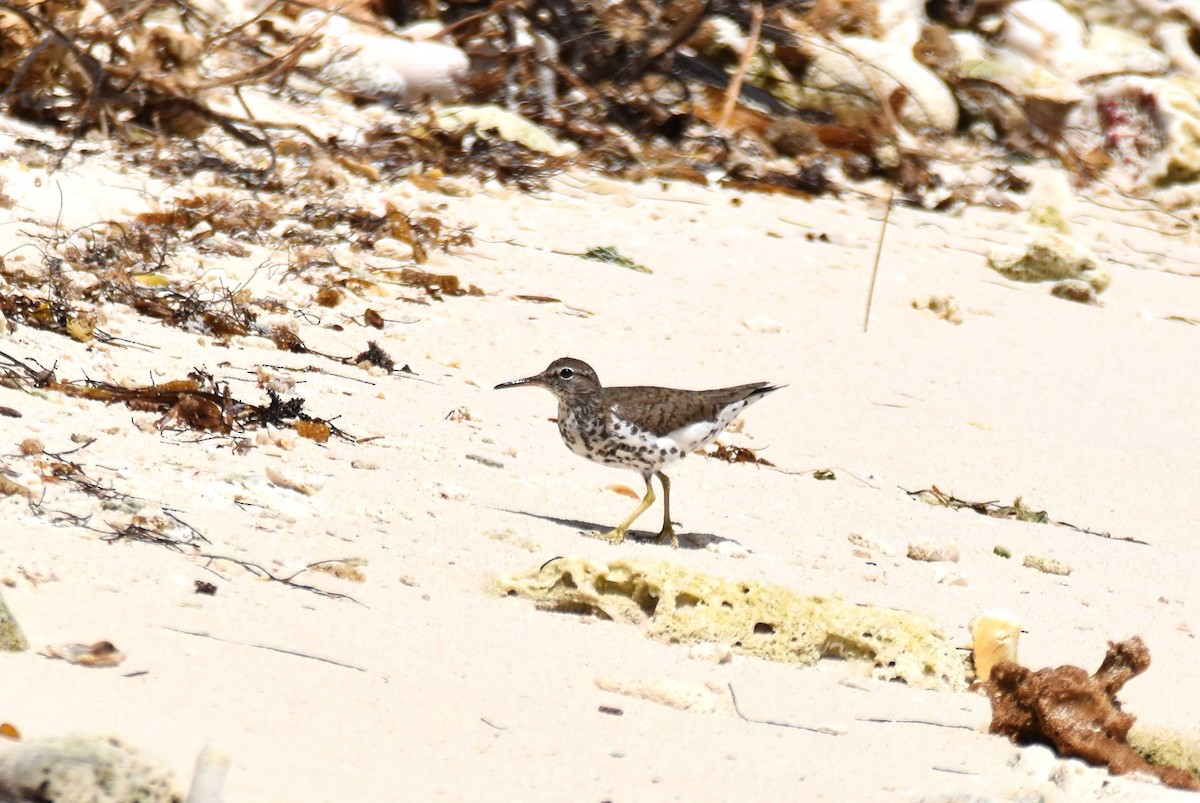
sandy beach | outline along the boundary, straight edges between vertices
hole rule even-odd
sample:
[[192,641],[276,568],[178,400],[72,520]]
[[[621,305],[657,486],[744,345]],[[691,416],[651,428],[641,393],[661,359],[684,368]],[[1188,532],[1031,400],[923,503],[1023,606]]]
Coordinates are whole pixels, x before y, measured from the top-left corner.
[[[530,572],[554,558],[665,561],[691,572],[928,615],[965,650],[968,620],[986,609],[1010,608],[1022,622],[1021,663],[1097,667],[1109,642],[1140,635],[1154,662],[1120,694],[1140,723],[1187,733],[1194,726],[1200,618],[1189,555],[1200,510],[1195,442],[1200,380],[1190,366],[1200,317],[1199,248],[1163,215],[1113,211],[1114,198],[1074,199],[1068,232],[1105,261],[1113,278],[1098,307],[1050,297],[1047,285],[1013,282],[986,267],[986,249],[1029,238],[1027,214],[972,208],[954,217],[895,207],[882,246],[868,332],[862,326],[884,203],[856,193],[810,201],[675,184],[629,184],[568,173],[533,195],[495,187],[459,198],[398,185],[359,196],[471,228],[475,244],[433,253],[423,270],[455,276],[481,293],[438,299],[388,280],[391,261],[347,247],[348,275],[365,278],[333,308],[316,305],[317,276],[295,274],[269,237],[241,238],[244,256],[192,256],[162,271],[176,287],[235,288],[284,301],[309,354],[281,352],[267,337],[220,337],[164,326],[117,302],[105,306],[97,325],[123,342],[84,342],[22,326],[0,340],[0,352],[68,380],[160,385],[202,370],[254,405],[278,386],[349,436],[321,443],[272,426],[225,437],[170,425],[159,414],[33,388],[0,388],[0,403],[21,415],[0,418],[4,473],[29,491],[1,499],[0,590],[32,648],[0,656],[6,689],[0,716],[27,740],[82,732],[116,737],[172,770],[184,791],[198,752],[211,743],[231,756],[227,801],[442,800],[1184,800],[1185,793],[1069,762],[1013,767],[1022,749],[986,732],[991,711],[984,695],[875,680],[856,663],[828,659],[809,667],[647,638],[636,625],[538,609],[530,600],[496,595],[496,578]],[[632,509],[641,479],[572,456],[557,436],[554,399],[542,390],[490,390],[496,383],[535,373],[560,355],[587,360],[606,384],[709,388],[762,380],[788,386],[749,410],[723,443],[747,447],[774,467],[690,457],[671,471],[679,550],[646,539],[661,511],[656,506],[619,547],[582,534],[611,527]],[[4,169],[14,218],[0,230],[7,271],[43,265],[47,246],[29,231],[67,231],[160,208],[201,191],[90,164],[56,172]],[[965,501],[1021,502],[1073,527],[997,518],[928,505],[905,492],[934,488]],[[47,645],[105,641],[126,656],[120,666],[91,669],[41,655]],[[371,339],[412,373],[372,371],[319,356],[358,354]],[[933,563],[907,558],[912,542],[955,545],[959,560]],[[609,245],[651,273],[571,255]],[[48,469],[64,459],[109,493],[89,493]],[[918,305],[952,296],[963,321],[956,325]],[[1069,576],[1022,565],[1028,554],[1065,562]],[[112,538],[132,521],[164,541]],[[362,325],[367,308],[383,317],[382,330]],[[341,574],[304,568],[328,560]]]

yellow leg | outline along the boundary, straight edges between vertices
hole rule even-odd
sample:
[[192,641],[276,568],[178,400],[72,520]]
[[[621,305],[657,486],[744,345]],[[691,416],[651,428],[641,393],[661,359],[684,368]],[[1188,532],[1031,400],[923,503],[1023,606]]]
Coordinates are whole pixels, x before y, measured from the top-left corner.
[[645,479],[647,488],[646,493],[642,501],[632,514],[614,529],[601,536],[617,544],[621,543],[633,522],[654,503],[656,498],[649,475]]
[[679,545],[677,537],[671,522],[669,501],[670,493],[670,482],[667,476],[661,472],[656,473],[662,484],[664,493],[664,514],[663,527],[659,535],[659,541],[662,542],[669,536],[673,548],[678,548]]

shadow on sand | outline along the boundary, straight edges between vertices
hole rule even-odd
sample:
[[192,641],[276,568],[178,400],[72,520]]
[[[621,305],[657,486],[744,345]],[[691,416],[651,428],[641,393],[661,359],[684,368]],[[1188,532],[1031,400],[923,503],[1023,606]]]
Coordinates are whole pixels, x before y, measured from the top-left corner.
[[[569,519],[505,508],[494,508],[505,512],[535,518],[579,531],[582,535],[603,540],[601,535],[611,529],[598,523]],[[708,533],[687,533],[676,530],[681,549],[698,550],[722,543],[738,543],[732,539]],[[643,544],[661,545],[669,548],[669,543],[658,541],[658,533],[646,531],[630,530],[627,535],[628,540]]]

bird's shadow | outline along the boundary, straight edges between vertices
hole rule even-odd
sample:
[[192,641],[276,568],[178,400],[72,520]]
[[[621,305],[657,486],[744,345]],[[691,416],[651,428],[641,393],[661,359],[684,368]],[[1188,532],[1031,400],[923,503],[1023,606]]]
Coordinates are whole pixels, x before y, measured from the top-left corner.
[[[583,532],[584,536],[608,532],[611,528],[597,523],[580,520],[562,518],[506,508],[494,508],[501,511],[538,519]],[[679,541],[679,548],[694,550],[707,549],[711,544],[730,543],[737,543],[732,539],[708,533],[685,533],[676,531]],[[657,545],[669,547],[669,542],[659,542],[658,532],[630,530],[627,534],[627,538],[638,543]]]

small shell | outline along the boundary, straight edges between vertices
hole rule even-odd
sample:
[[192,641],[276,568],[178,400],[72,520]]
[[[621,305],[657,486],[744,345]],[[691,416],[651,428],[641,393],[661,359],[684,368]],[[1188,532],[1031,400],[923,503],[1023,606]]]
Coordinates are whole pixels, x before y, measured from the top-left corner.
[[968,626],[973,638],[973,656],[976,675],[979,680],[987,681],[995,664],[1004,661],[1018,662],[1017,651],[1020,632],[1020,624],[1015,614],[1008,610],[995,609],[985,612],[972,619]]
[[109,641],[101,641],[88,645],[74,643],[55,646],[47,646],[43,653],[48,656],[65,660],[73,664],[96,668],[117,666],[123,661],[125,656]]

